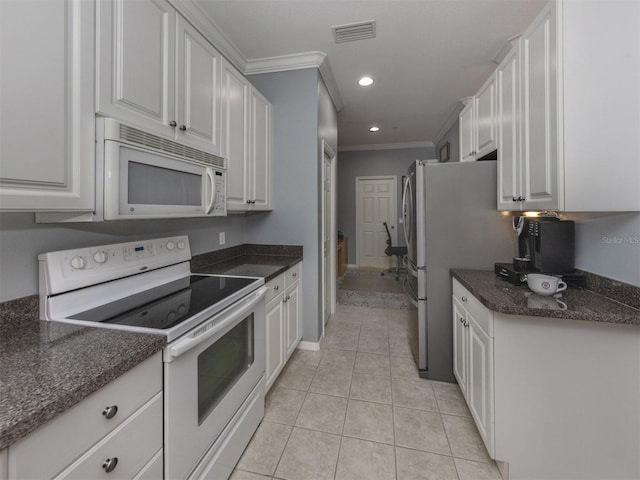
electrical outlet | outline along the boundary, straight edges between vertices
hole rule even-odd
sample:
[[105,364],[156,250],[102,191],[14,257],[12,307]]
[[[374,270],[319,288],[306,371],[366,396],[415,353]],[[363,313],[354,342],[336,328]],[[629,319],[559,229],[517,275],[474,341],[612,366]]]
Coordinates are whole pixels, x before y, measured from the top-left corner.
[[219,245],[224,245],[226,240],[225,237],[225,232],[219,232]]

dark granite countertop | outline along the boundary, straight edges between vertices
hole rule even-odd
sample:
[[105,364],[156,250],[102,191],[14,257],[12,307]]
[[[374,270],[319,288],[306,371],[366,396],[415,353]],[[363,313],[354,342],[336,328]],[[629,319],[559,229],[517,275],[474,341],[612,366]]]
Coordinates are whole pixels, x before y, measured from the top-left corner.
[[197,273],[239,275],[264,277],[266,282],[276,277],[303,260],[302,247],[278,245],[255,245],[248,244],[200,255],[194,256],[191,261],[191,271]]
[[0,304],[0,451],[25,436],[162,349],[167,342],[163,335],[150,335],[95,328],[89,328],[38,320],[38,296],[34,295]]
[[[558,318],[610,323],[630,324],[640,326],[640,310],[619,301],[614,300],[592,290],[574,287],[570,287],[556,296],[559,301],[566,305],[566,310],[558,308],[563,305],[558,303],[551,297],[543,297],[533,294],[526,285],[520,286],[515,286],[498,277],[491,271],[452,269],[451,274],[485,306],[494,311],[507,314]],[[632,296],[637,297],[640,290],[633,287],[626,286]],[[629,303],[633,303],[638,298],[630,299]]]

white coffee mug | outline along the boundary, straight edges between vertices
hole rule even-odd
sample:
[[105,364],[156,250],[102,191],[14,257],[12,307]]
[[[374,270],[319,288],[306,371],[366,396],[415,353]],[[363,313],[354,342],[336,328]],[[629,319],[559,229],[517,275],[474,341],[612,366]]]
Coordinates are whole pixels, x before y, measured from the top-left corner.
[[566,290],[567,286],[565,282],[561,281],[558,277],[541,274],[527,274],[527,283],[529,288],[535,293],[539,295],[546,296],[552,295],[562,291]]

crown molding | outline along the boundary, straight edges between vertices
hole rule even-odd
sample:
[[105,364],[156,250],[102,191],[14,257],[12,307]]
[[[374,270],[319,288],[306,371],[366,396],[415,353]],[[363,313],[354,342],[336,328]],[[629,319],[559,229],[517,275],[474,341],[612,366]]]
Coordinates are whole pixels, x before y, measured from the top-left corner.
[[337,111],[340,111],[344,105],[326,54],[318,51],[314,51],[303,53],[248,60],[244,71],[245,75],[250,75],[288,71],[311,68],[318,68],[332,100]]
[[410,148],[421,148],[436,147],[433,141],[420,141],[418,142],[408,142],[398,143],[378,144],[354,145],[338,146],[338,152],[351,151],[383,150],[403,149]]
[[311,68],[320,68],[320,66],[325,60],[327,54],[317,51],[307,52],[302,53],[248,60],[245,69],[245,75],[251,75],[304,69]]
[[445,122],[441,127],[434,138],[434,143],[437,145],[442,139],[459,118],[460,113],[466,105],[465,100],[473,97],[466,97],[466,98],[458,102],[450,113]]
[[244,56],[231,40],[225,35],[220,27],[206,13],[198,4],[195,0],[169,0],[169,3],[213,44],[216,49],[233,65],[242,72],[246,71],[247,60]]

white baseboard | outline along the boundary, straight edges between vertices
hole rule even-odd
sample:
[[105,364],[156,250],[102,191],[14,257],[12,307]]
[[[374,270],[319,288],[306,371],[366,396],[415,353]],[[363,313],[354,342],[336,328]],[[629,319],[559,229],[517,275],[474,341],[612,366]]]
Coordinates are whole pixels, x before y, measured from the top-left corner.
[[316,342],[300,341],[297,347],[298,349],[305,350],[316,351],[320,351],[325,338],[324,334],[324,330],[320,339],[318,342]]

